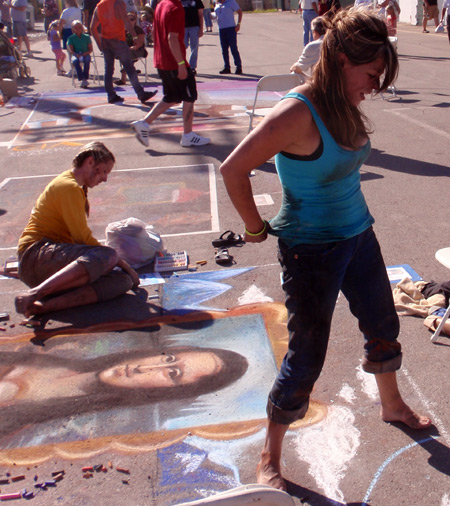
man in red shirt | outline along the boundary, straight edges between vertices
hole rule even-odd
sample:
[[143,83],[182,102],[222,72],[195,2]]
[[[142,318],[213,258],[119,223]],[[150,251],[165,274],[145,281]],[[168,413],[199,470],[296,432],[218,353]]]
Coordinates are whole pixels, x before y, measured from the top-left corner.
[[143,120],[133,122],[132,126],[136,132],[137,139],[145,146],[149,146],[149,126],[154,120],[171,107],[181,102],[183,103],[183,133],[180,144],[184,147],[207,145],[211,140],[192,132],[194,109],[194,103],[197,98],[197,93],[195,77],[186,60],[186,49],[184,44],[185,14],[180,0],[163,0],[157,5],[153,25],[154,47],[154,64],[162,81],[164,96]]
[[119,103],[125,100],[115,92],[113,84],[114,60],[119,59],[123,68],[126,72],[133,87],[140,101],[144,103],[152,98],[158,91],[146,92],[139,82],[137,73],[132,61],[130,50],[126,42],[125,34],[125,30],[131,33],[134,38],[137,38],[134,28],[127,15],[125,4],[122,0],[101,0],[98,4],[94,11],[91,26],[91,32],[99,48],[103,53],[105,64],[104,84],[109,103]]

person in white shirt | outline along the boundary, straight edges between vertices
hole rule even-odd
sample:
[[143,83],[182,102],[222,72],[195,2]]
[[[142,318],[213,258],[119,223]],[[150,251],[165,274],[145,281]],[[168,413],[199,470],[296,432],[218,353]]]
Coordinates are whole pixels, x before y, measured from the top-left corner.
[[318,62],[323,40],[326,30],[323,17],[320,16],[313,19],[311,25],[313,37],[314,40],[305,46],[301,55],[300,56],[298,61],[291,66],[290,71],[301,75],[307,80],[310,78],[314,65]]
[[355,0],[354,5],[354,7],[359,7],[372,8],[374,7],[374,3],[373,0]]
[[302,15],[303,19],[303,44],[305,47],[308,43],[313,41],[311,27],[311,23],[313,19],[319,15],[318,0],[300,0],[299,5],[299,10]]

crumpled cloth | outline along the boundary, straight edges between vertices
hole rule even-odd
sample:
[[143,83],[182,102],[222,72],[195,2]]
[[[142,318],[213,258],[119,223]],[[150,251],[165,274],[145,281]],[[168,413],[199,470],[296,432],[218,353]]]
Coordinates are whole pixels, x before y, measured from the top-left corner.
[[441,294],[435,294],[426,299],[420,290],[428,283],[424,281],[413,282],[410,278],[404,278],[397,284],[393,291],[394,302],[396,310],[399,315],[418,315],[424,318],[428,317],[429,309],[433,306],[445,307],[445,296]]

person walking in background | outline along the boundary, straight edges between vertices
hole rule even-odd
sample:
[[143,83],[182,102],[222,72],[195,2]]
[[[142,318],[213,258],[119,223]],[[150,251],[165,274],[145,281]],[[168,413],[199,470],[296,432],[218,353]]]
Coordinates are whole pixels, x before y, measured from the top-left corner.
[[19,51],[23,50],[22,49],[22,42],[24,42],[27,50],[26,56],[31,57],[32,55],[30,43],[29,38],[27,34],[27,15],[26,11],[28,4],[28,0],[12,0],[10,13],[12,22],[12,28],[13,36],[17,38],[17,43]]
[[58,28],[59,23],[57,19],[50,24],[48,32],[47,37],[50,43],[52,50],[55,55],[57,72],[58,76],[65,75],[64,64],[66,59],[66,55],[61,47],[61,39],[59,35]]
[[162,82],[164,96],[143,120],[135,121],[131,124],[136,133],[137,140],[145,146],[149,147],[149,125],[171,107],[181,102],[183,103],[183,133],[180,143],[182,147],[201,146],[209,144],[210,139],[193,132],[194,104],[197,99],[197,91],[195,77],[186,60],[186,49],[184,45],[184,30],[185,16],[183,7],[180,0],[163,0],[158,4],[155,14],[153,27],[154,41],[154,65]]
[[10,5],[10,1],[8,0],[0,0],[0,18],[6,30],[6,35],[7,33],[8,38],[12,38],[12,29],[11,20]]
[[90,27],[92,19],[93,13],[99,1],[100,0],[82,0],[81,8],[82,10],[82,17],[84,26],[87,28],[89,34],[91,33],[90,31]]
[[303,21],[303,45],[305,48],[308,43],[313,41],[311,26],[311,22],[315,17],[319,16],[319,11],[318,0],[300,0],[299,5],[299,10],[302,15]]
[[439,24],[439,12],[438,7],[437,0],[423,0],[423,33],[430,33],[427,29],[427,24],[429,20],[434,20],[435,26],[437,28]]
[[51,23],[59,18],[59,12],[58,7],[55,0],[44,0],[43,7],[41,11],[44,16],[44,29],[45,33],[48,33],[49,29]]
[[191,52],[189,60],[189,65],[195,76],[197,67],[199,40],[203,35],[203,16],[204,6],[201,0],[181,0],[182,5],[185,13],[185,27],[184,44],[187,50],[188,46]]
[[[73,35],[68,38],[67,43],[71,57],[71,61],[76,71],[78,80],[81,88],[87,88],[88,86],[89,72],[91,59],[91,55],[93,48],[90,35],[84,32],[84,27],[81,21],[74,21],[72,24]],[[80,68],[82,64],[84,68]]]
[[[369,126],[360,106],[366,95],[383,92],[397,77],[399,65],[394,47],[390,44],[385,22],[366,9],[341,10],[328,22],[320,59],[309,82],[290,91],[223,162],[220,171],[232,202],[244,222],[246,242],[261,243],[271,234],[278,237],[278,256],[281,266],[289,336],[288,350],[268,398],[266,439],[257,468],[257,483],[287,490],[281,471],[282,444],[289,425],[303,418],[308,410],[310,395],[324,365],[333,313],[340,291],[347,299],[352,313],[357,319],[364,338],[363,371],[374,374],[380,397],[380,414],[383,422],[401,422],[409,429],[425,429],[431,426],[430,418],[415,413],[403,400],[398,387],[396,373],[402,362],[401,344],[397,340],[400,328],[386,267],[372,226],[374,222],[361,189],[360,168],[370,155]],[[254,200],[248,172],[274,156],[282,188],[282,206],[277,216],[268,222],[262,219]]]
[[[223,58],[224,64],[224,68],[218,73],[223,74],[230,74],[231,72],[229,54],[229,50],[231,51],[234,61],[236,67],[235,74],[242,74],[242,63],[239,51],[237,45],[237,33],[239,32],[243,15],[239,6],[235,0],[218,0],[215,9]],[[235,12],[238,16],[238,23],[235,22]]]
[[205,33],[207,33],[212,32],[213,24],[212,16],[211,14],[214,9],[214,5],[211,0],[204,0],[207,2],[203,12],[204,22],[206,28]]
[[292,65],[289,72],[294,72],[302,76],[306,80],[310,79],[312,71],[319,59],[323,40],[326,30],[324,19],[320,16],[315,18],[314,18],[311,24],[314,41],[309,43],[304,48],[302,53],[299,58],[298,62]]
[[[145,58],[149,55],[145,47],[145,34],[143,29],[137,23],[137,12],[128,12],[127,15],[134,28],[137,38],[133,38],[130,32],[126,31],[126,42],[130,49],[133,64],[140,58]],[[119,80],[115,80],[114,83],[116,85],[122,86],[126,84],[127,77],[126,76],[126,72],[124,68],[121,68],[121,77]]]
[[132,24],[128,18],[125,3],[121,0],[101,0],[94,11],[91,27],[91,32],[97,44],[99,49],[103,54],[105,64],[104,81],[105,89],[108,99],[108,104],[120,103],[125,100],[115,92],[113,82],[114,64],[114,60],[118,59],[129,78],[130,82],[134,89],[140,101],[144,103],[151,99],[157,92],[156,90],[151,92],[145,91],[139,82],[138,76],[132,60],[130,49],[126,42],[126,30],[132,35],[133,40],[137,40],[137,35]]

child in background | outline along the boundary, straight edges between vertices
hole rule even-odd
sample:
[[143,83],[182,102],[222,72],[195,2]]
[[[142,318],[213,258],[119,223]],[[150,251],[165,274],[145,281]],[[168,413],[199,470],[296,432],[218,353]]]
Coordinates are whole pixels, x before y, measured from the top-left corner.
[[149,46],[152,44],[152,22],[150,13],[147,11],[142,11],[140,14],[140,26],[144,32],[145,36],[146,45]]
[[396,36],[397,32],[397,18],[395,10],[393,6],[392,5],[388,5],[386,9],[386,19],[385,19],[388,30],[388,35],[391,36]]
[[64,63],[66,56],[61,47],[61,39],[58,32],[58,25],[59,21],[55,19],[49,26],[47,37],[50,42],[52,50],[55,55],[56,61],[57,75],[65,75]]

